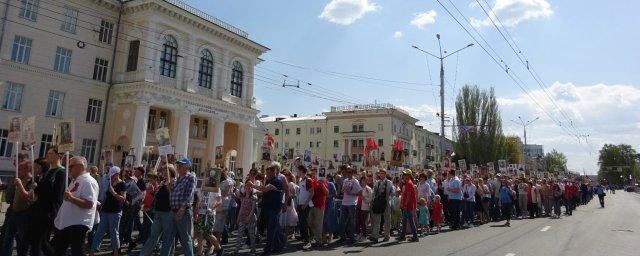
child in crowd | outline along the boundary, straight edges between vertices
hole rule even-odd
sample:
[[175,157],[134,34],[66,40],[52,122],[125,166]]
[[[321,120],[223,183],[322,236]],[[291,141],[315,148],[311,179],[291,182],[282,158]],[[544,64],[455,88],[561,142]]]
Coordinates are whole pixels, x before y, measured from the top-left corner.
[[245,190],[241,195],[241,201],[237,219],[238,227],[237,233],[238,237],[236,240],[235,254],[237,254],[242,246],[246,242],[242,238],[246,231],[248,238],[250,242],[251,253],[255,253],[255,240],[256,226],[257,218],[255,212],[257,200],[257,197],[254,192],[253,185],[252,181],[247,181],[245,185]]
[[443,203],[442,205],[441,199],[439,195],[435,195],[434,199],[433,208],[431,219],[434,223],[434,225],[437,229],[437,233],[441,232],[441,227],[443,220]]
[[429,211],[427,207],[427,202],[425,198],[420,198],[418,209],[419,213],[419,229],[422,234],[425,235],[429,234],[431,232],[429,224]]

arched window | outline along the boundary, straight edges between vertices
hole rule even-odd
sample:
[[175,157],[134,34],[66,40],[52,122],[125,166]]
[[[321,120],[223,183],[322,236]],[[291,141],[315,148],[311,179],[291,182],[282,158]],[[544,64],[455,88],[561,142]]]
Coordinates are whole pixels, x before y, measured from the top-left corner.
[[161,75],[173,78],[175,78],[176,74],[177,63],[178,51],[178,45],[176,39],[172,36],[169,35],[164,38],[165,41],[163,45],[163,49],[161,59]]
[[209,89],[211,89],[212,85],[213,71],[213,57],[210,51],[205,49],[201,51],[201,55],[198,82],[199,86]]
[[242,64],[238,61],[234,61],[233,64],[231,83],[231,88],[230,92],[232,96],[241,97],[242,97],[243,77],[243,69]]

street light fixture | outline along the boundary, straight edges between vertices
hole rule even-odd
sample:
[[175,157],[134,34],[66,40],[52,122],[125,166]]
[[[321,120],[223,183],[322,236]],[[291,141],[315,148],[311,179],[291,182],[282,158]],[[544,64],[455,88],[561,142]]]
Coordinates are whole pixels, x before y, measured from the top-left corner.
[[445,125],[444,102],[444,71],[443,60],[448,57],[474,45],[473,43],[468,44],[468,45],[450,53],[444,52],[445,56],[443,53],[440,39],[441,39],[440,33],[435,35],[438,40],[439,52],[439,56],[422,49],[415,45],[411,47],[427,55],[435,58],[440,60],[440,94],[441,106],[440,117],[441,121],[440,138],[440,149],[441,157],[444,156],[444,149],[443,145],[445,137],[444,132],[445,134]]

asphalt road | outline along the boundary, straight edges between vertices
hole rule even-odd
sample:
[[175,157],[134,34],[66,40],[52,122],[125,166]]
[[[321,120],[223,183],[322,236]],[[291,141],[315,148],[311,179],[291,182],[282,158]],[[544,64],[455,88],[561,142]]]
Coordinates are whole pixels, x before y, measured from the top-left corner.
[[[333,244],[315,251],[302,252],[300,242],[292,242],[283,255],[317,255],[321,256],[354,254],[372,256],[428,255],[492,256],[522,256],[526,255],[537,256],[575,256],[597,255],[636,256],[640,255],[640,194],[619,191],[615,194],[608,194],[606,198],[606,208],[600,208],[596,197],[589,205],[579,207],[571,216],[564,216],[560,219],[540,218],[536,219],[512,220],[511,227],[501,226],[505,222],[493,223],[458,231],[445,232],[420,238],[420,242],[395,242],[393,238],[391,242],[374,244],[367,242],[348,247]],[[235,241],[230,238],[230,243],[225,246],[225,255],[233,255],[232,250]],[[96,255],[108,255],[108,239],[104,240],[102,252]],[[250,255],[247,249],[243,249],[239,255]],[[137,255],[140,247],[127,255]]]
[[[640,255],[640,194],[619,191],[615,194],[606,196],[606,208],[600,208],[596,197],[587,205],[579,208],[570,216],[564,216],[560,219],[539,218],[535,219],[513,220],[510,227],[501,227],[502,222],[489,224],[464,230],[442,233],[421,238],[417,243],[405,242],[399,243],[393,242],[378,244],[366,243],[351,247],[336,247],[330,246],[317,251],[305,252],[305,255],[343,255],[347,254],[378,255],[464,255],[483,256],[487,255],[508,256],[520,256],[528,255],[535,256],[560,255],[564,256],[607,255]],[[301,251],[293,251],[281,255],[298,255]]]

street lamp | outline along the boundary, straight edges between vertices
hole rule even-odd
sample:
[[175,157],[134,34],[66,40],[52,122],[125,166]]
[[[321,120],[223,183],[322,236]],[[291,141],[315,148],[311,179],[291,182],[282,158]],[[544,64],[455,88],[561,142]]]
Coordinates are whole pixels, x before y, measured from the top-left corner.
[[450,53],[444,52],[444,56],[443,53],[440,38],[441,38],[440,34],[436,34],[436,38],[438,39],[439,51],[440,54],[438,55],[433,54],[427,51],[422,49],[415,45],[411,47],[427,55],[435,58],[440,60],[440,94],[441,106],[440,117],[441,121],[440,138],[440,149],[441,157],[445,156],[444,155],[445,125],[444,102],[444,73],[443,60],[448,57],[474,45],[473,43],[468,44],[468,45]]
[[527,146],[527,140],[526,127],[530,125],[532,123],[539,119],[539,117],[537,117],[534,119],[526,122],[520,117],[522,116],[518,116],[518,118],[520,122],[514,121],[516,120],[510,120],[513,122],[517,124],[522,126],[524,131],[524,147],[523,154],[524,156],[523,161],[525,164],[525,169],[527,168],[526,163],[526,157],[527,155],[525,151]]

